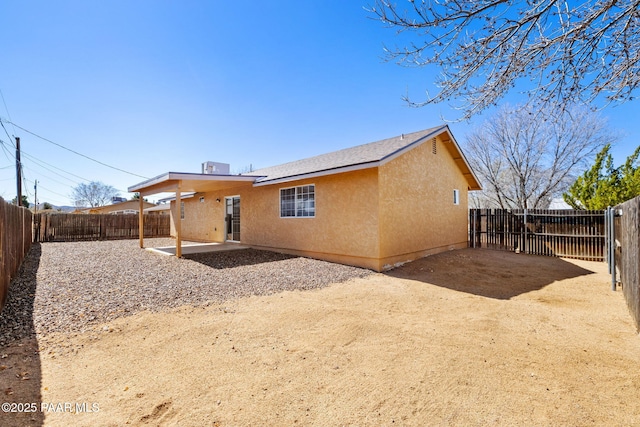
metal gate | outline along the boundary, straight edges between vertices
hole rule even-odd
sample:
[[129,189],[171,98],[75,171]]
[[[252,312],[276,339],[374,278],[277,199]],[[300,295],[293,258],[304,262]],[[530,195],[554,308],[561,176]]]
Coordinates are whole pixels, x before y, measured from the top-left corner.
[[506,250],[531,254],[563,257],[599,261],[605,261],[605,210],[537,210],[471,209],[469,219],[469,246]]

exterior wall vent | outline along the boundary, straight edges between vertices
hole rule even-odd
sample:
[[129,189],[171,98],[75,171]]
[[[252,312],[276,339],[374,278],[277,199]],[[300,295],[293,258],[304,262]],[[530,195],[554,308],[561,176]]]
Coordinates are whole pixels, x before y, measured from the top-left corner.
[[202,174],[223,175],[230,175],[230,165],[225,163],[221,163],[209,161],[205,161],[207,162],[202,163]]

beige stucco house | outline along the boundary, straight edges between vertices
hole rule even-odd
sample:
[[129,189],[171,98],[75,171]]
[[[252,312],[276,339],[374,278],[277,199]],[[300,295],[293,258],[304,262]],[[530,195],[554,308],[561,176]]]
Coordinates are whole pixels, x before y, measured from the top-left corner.
[[165,203],[166,204],[160,204],[147,208],[143,209],[145,214],[160,215],[168,215],[170,212],[170,205]]
[[[273,250],[368,268],[378,271],[437,252],[467,247],[468,190],[480,190],[480,185],[448,127],[444,125],[428,129],[239,175],[222,175],[169,172],[130,187],[129,192],[139,192],[142,197],[161,192],[176,192],[176,199],[171,204],[172,228],[177,241],[177,255],[181,254],[180,245],[182,240],[209,242],[233,241],[257,248]],[[181,198],[184,192],[194,193],[187,199]]]
[[[130,200],[121,202],[92,208],[87,208],[76,211],[77,213],[90,214],[134,214],[139,213],[140,207],[140,201],[136,200]],[[143,209],[154,207],[155,205],[152,203],[142,201],[143,205]]]

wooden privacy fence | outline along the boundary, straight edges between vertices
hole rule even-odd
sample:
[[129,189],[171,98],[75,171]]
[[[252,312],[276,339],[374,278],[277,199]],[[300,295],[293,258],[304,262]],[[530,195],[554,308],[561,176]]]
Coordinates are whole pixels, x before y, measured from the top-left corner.
[[[106,240],[129,239],[139,238],[139,214],[131,214],[104,215],[98,214],[35,214],[33,223],[34,231],[34,241],[41,242]],[[144,214],[144,237],[170,237],[170,215]]]
[[619,275],[619,280],[622,286],[624,296],[638,330],[640,331],[640,196],[616,206],[611,211],[615,238],[611,242],[614,249],[614,263],[610,263],[610,268],[613,275],[614,287],[615,283],[616,271]]
[[604,211],[570,210],[530,210],[470,209],[469,220],[469,246],[522,252],[531,254],[564,257],[598,261],[604,261],[605,228],[604,223]]
[[17,272],[23,260],[31,247],[32,237],[31,229],[32,219],[32,214],[28,209],[10,204],[0,198],[0,312],[5,304],[11,279]]

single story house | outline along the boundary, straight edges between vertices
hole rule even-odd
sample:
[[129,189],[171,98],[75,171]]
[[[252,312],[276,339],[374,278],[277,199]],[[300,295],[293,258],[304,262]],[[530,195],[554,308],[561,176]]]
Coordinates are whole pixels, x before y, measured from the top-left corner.
[[[97,207],[87,208],[77,210],[76,213],[89,214],[139,214],[141,202],[137,200],[129,200],[125,201]],[[153,203],[142,201],[143,210],[155,206]]]
[[[408,261],[443,251],[467,247],[468,191],[482,189],[447,125],[432,128],[239,175],[169,172],[130,187],[128,191],[139,192],[142,197],[163,192],[175,192],[175,200],[171,202],[172,233],[176,238],[176,255],[181,256],[181,239],[206,242],[240,242],[248,246],[342,263],[382,271]],[[193,197],[182,199],[183,192],[194,192]]]
[[170,204],[164,203],[165,204],[160,204],[147,208],[144,209],[144,213],[146,214],[161,215],[168,215],[170,212]]

